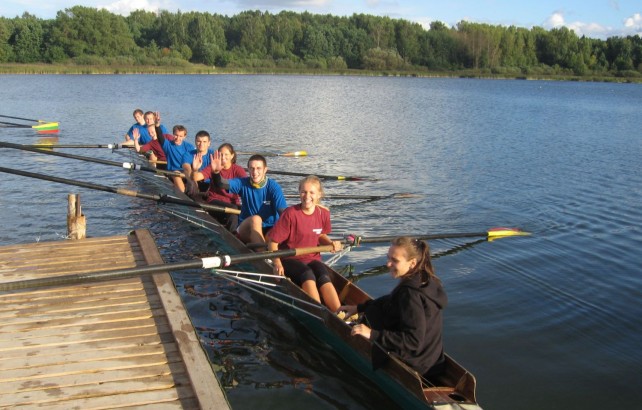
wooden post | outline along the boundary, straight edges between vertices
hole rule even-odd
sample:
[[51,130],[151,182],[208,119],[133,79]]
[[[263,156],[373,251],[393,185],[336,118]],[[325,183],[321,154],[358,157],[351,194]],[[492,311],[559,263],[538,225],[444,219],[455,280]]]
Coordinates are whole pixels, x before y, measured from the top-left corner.
[[85,216],[81,214],[80,195],[73,194],[69,194],[68,199],[67,231],[67,238],[74,240],[82,239],[86,238],[86,225]]

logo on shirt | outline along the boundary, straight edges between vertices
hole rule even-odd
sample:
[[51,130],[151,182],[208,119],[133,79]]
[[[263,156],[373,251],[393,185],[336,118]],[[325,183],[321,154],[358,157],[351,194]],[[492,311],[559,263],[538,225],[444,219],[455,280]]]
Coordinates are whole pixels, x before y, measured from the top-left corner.
[[322,228],[314,228],[313,231],[315,234],[320,235],[322,232]]
[[271,205],[271,201],[267,200],[268,201],[263,201],[263,205],[271,206],[269,205]]

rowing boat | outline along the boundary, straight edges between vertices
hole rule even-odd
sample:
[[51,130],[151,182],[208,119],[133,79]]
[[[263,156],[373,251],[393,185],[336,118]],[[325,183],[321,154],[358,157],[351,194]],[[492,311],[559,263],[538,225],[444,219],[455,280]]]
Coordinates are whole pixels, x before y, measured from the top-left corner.
[[[272,267],[266,260],[238,265],[236,271],[217,269],[212,272],[265,297],[265,301],[274,302],[278,305],[286,306],[288,311],[313,334],[330,345],[345,361],[380,387],[382,391],[403,408],[461,409],[470,410],[480,410],[476,400],[476,381],[474,376],[446,354],[446,367],[444,373],[431,383],[424,379],[419,374],[393,355],[385,353],[388,357],[387,363],[374,371],[372,364],[372,350],[381,348],[363,337],[351,335],[351,325],[308,296],[301,288],[289,280],[272,275]],[[171,206],[167,211],[176,216],[214,232],[225,244],[226,252],[251,253],[250,249],[206,212],[201,210],[179,210]],[[368,294],[333,269],[328,267],[334,285],[337,290],[342,304],[352,305],[362,303],[372,298]],[[169,181],[163,178],[166,190],[171,185],[175,195],[185,200],[189,197],[177,191]]]

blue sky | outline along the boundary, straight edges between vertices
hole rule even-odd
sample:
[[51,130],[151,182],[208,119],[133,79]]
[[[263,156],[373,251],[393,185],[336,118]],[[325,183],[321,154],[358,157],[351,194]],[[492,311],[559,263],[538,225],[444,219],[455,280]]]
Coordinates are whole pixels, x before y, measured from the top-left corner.
[[427,27],[430,22],[437,20],[451,26],[462,20],[506,26],[511,25],[528,28],[539,26],[549,29],[555,27],[565,26],[573,30],[579,35],[604,39],[611,36],[642,35],[642,1],[606,0],[540,0],[536,1],[504,0],[332,0],[46,0],[3,0],[0,4],[0,16],[12,18],[27,12],[43,19],[54,19],[57,12],[75,5],[102,8],[127,16],[131,10],[142,9],[150,11],[166,10],[173,11],[198,11],[223,14],[230,16],[245,10],[259,10],[274,13],[284,10],[339,15],[351,15],[356,12],[416,21]]

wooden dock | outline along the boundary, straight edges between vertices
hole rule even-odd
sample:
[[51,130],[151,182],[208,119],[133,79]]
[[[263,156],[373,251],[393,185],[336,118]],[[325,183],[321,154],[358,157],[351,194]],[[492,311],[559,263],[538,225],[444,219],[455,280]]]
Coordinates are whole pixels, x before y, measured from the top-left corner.
[[[227,401],[168,273],[134,278],[0,293],[0,408],[104,409],[109,408],[192,409],[230,409]],[[0,247],[0,283],[77,273],[132,268],[163,262],[151,235],[145,230],[137,230],[126,236],[15,245]]]

